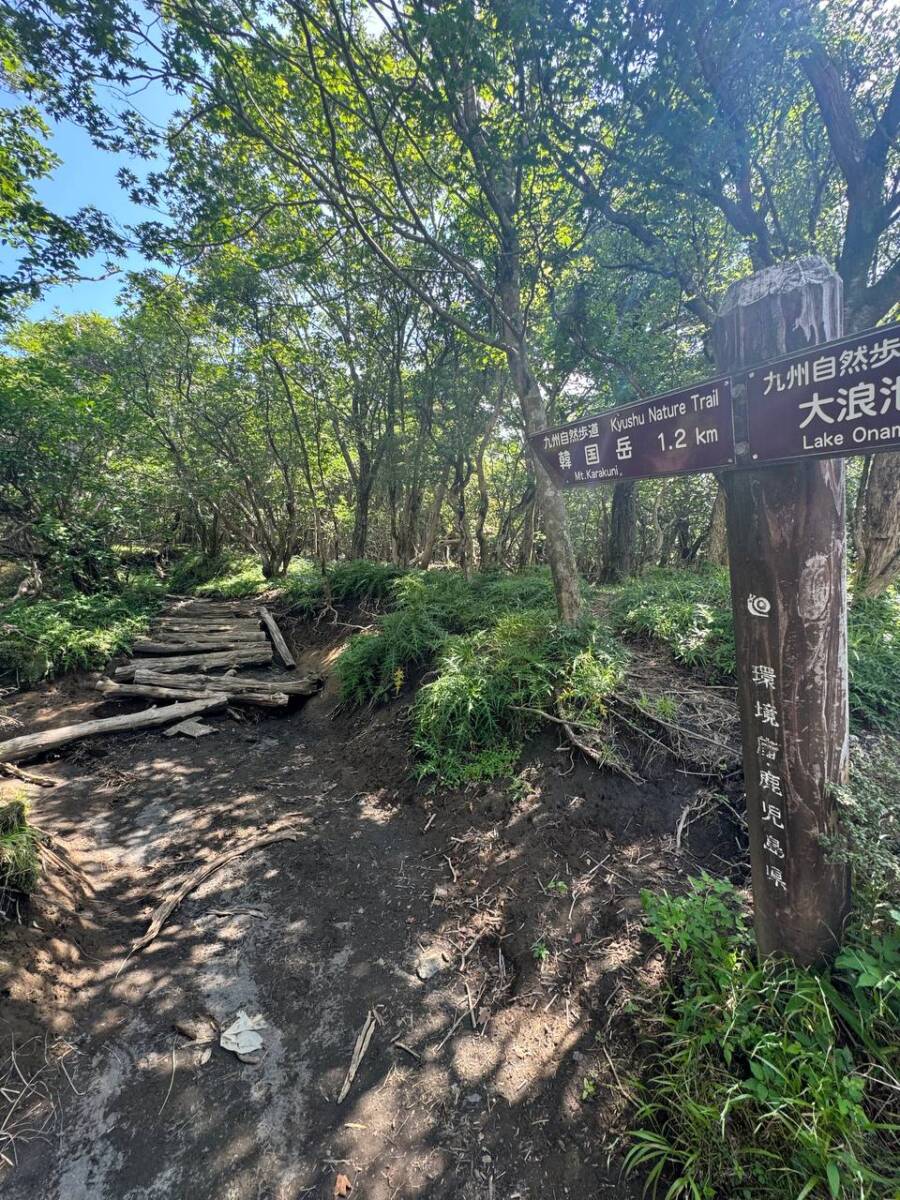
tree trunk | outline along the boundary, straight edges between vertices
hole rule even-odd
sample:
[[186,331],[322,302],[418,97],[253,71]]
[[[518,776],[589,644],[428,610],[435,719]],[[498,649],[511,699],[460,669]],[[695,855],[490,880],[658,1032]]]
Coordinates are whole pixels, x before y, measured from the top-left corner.
[[604,583],[617,583],[627,578],[633,573],[633,565],[636,529],[636,484],[632,479],[615,483],[613,494],[609,544],[603,579]]
[[354,524],[351,542],[350,559],[365,559],[368,540],[368,526],[372,481],[368,473],[364,477],[361,471],[357,483],[354,510]]
[[857,595],[874,596],[883,593],[900,574],[900,454],[875,454],[872,458],[865,480],[865,487],[858,501],[861,510],[857,513],[856,534],[859,554]]
[[417,559],[418,568],[426,569],[430,564],[441,525],[441,512],[446,492],[449,470],[448,466],[445,470],[436,487],[434,497],[426,520],[424,536],[422,546]]
[[[531,454],[543,527],[546,540],[546,552],[552,575],[560,620],[567,624],[576,624],[582,614],[582,601],[576,560],[568,529],[568,518],[564,496],[545,469],[537,455]],[[525,423],[526,436],[531,436],[547,426],[547,420],[543,397],[528,365],[524,344],[509,351],[508,356],[511,377],[520,403]]]
[[708,559],[710,563],[719,566],[728,566],[728,550],[726,516],[726,495],[720,483],[718,483],[711,514],[708,545]]
[[528,504],[523,518],[522,533],[519,551],[519,568],[524,569],[532,565],[534,546],[534,536],[536,520],[536,497],[532,497]]

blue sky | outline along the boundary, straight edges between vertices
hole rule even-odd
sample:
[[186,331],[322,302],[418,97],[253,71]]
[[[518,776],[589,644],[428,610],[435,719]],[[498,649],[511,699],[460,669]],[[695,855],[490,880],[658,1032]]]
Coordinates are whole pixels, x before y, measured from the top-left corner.
[[[160,216],[155,211],[132,204],[118,182],[115,174],[122,165],[130,165],[140,177],[154,165],[119,154],[112,154],[95,148],[85,132],[70,122],[54,122],[47,120],[51,128],[50,147],[62,161],[51,177],[39,182],[35,189],[39,199],[53,211],[64,215],[73,213],[85,205],[93,205],[109,216],[123,229],[141,220]],[[56,310],[64,312],[95,311],[110,315],[116,312],[115,300],[122,283],[121,273],[107,278],[89,279],[50,289],[28,309],[27,315],[32,318],[48,316]],[[161,87],[148,88],[127,101],[145,117],[161,128],[177,107],[174,98],[167,95]],[[122,270],[134,270],[149,264],[135,251],[120,261]],[[95,261],[85,260],[82,271],[85,276],[101,276],[103,268],[103,256]],[[19,104],[19,98],[0,93],[0,106],[9,107]],[[109,106],[121,111],[123,99],[110,92],[108,99]],[[12,256],[0,250],[0,262],[5,270]]]

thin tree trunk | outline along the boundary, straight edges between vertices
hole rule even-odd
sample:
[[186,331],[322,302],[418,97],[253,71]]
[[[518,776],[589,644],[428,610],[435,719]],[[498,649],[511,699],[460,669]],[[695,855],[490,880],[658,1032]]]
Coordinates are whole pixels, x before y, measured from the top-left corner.
[[722,485],[718,483],[711,514],[708,545],[708,559],[710,563],[719,566],[728,566],[728,551],[726,517],[726,497]]
[[857,513],[855,528],[860,556],[857,595],[876,596],[883,593],[900,574],[900,454],[877,454],[872,456],[865,480],[865,488],[858,501],[862,511]]
[[[582,601],[575,555],[569,534],[567,510],[562,492],[555,484],[536,455],[532,455],[537,489],[537,500],[540,507],[546,542],[546,552],[553,579],[559,617],[565,624],[576,624],[582,612]],[[524,345],[509,351],[508,358],[512,380],[522,409],[527,435],[530,436],[548,425],[543,398],[528,365]]]
[[636,485],[632,479],[616,483],[613,490],[612,513],[611,517],[609,546],[604,573],[604,583],[616,583],[632,575],[636,532]]
[[426,521],[423,543],[417,559],[418,568],[425,569],[430,565],[441,524],[441,512],[446,492],[449,470],[448,466],[437,484],[434,497]]

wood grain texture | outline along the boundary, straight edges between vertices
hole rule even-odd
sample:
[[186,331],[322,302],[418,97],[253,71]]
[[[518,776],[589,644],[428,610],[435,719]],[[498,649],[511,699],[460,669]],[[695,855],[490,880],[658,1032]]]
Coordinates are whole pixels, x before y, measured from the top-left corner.
[[[827,959],[838,947],[850,904],[847,870],[828,863],[819,835],[833,832],[837,821],[831,786],[845,780],[848,760],[848,701],[845,494],[844,466],[840,460],[818,460],[761,469],[729,471],[724,476],[752,870],[756,935],[761,955],[784,954],[805,965]],[[718,368],[733,371],[842,335],[841,280],[822,259],[808,258],[763,271],[730,287],[712,330]],[[768,687],[753,678],[753,666],[773,669],[775,681]],[[769,615],[753,615],[750,597],[769,602]],[[783,845],[784,859],[764,849],[772,836]],[[771,760],[759,751],[761,737],[775,744]],[[777,728],[760,715],[759,706],[771,705]],[[779,831],[771,812],[774,804],[785,827]],[[772,870],[781,870],[785,887],[773,882]]]
[[272,641],[277,657],[286,668],[292,669],[296,668],[296,662],[274,618],[263,605],[259,610],[259,615]]
[[99,719],[22,736],[0,743],[0,761],[15,761],[36,756],[76,740],[96,735],[164,725],[224,706],[229,698],[226,693],[184,703],[177,703],[132,714],[126,714],[116,717]]

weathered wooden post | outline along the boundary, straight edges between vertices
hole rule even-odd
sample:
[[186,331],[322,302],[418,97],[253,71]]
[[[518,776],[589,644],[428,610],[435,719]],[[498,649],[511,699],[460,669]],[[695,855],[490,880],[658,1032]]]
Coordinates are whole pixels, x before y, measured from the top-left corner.
[[[848,760],[848,698],[845,491],[845,467],[840,459],[808,459],[787,464],[725,472],[727,519],[757,940],[761,956],[784,953],[803,965],[822,961],[836,950],[850,904],[847,870],[829,863],[818,836],[835,828],[835,809],[830,787],[845,780]],[[736,448],[739,460],[748,454],[746,396],[758,364],[842,336],[842,287],[840,278],[821,257],[808,257],[764,270],[730,286],[713,328],[713,344],[719,370],[732,376]]]

